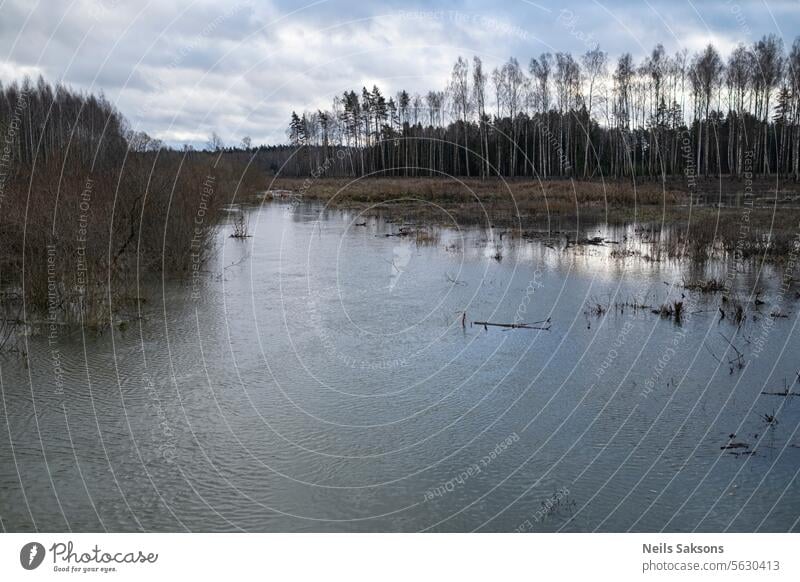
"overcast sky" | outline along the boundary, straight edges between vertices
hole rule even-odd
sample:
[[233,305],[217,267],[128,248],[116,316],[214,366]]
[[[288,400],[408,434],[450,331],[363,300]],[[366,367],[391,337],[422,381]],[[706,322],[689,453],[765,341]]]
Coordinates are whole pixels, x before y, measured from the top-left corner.
[[661,41],[670,53],[685,47],[693,52],[711,41],[725,54],[739,42],[751,43],[765,33],[776,33],[788,47],[800,30],[800,1],[658,1],[654,0],[585,2],[536,0],[426,2],[278,1],[249,0],[225,3],[215,0],[132,1],[128,0],[0,0],[0,78],[4,83],[30,75],[92,91],[104,91],[135,127],[176,146],[186,142],[201,146],[213,130],[231,145],[249,134],[255,143],[283,143],[290,112],[329,107],[332,96],[348,89],[378,84],[389,96],[404,88],[411,93],[443,88],[457,55],[481,57],[489,70],[513,54],[526,69],[530,57],[548,51],[571,51],[577,55],[596,42],[614,58],[626,50],[640,57]]

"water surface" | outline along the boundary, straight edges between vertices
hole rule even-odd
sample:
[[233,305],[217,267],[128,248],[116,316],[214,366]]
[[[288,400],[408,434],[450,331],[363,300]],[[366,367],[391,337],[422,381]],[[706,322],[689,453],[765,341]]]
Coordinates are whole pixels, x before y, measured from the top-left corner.
[[[794,293],[780,295],[781,271],[755,265],[738,274],[721,261],[699,267],[632,256],[624,262],[611,256],[614,245],[571,248],[485,229],[426,229],[424,236],[398,236],[400,223],[310,205],[273,202],[249,211],[252,238],[236,241],[220,230],[218,257],[196,281],[168,281],[145,285],[144,319],[100,335],[67,328],[52,346],[42,334],[25,337],[25,355],[4,355],[0,361],[4,426],[0,440],[0,515],[4,530],[245,531],[785,531],[799,528],[800,399],[760,394],[796,385],[800,346]],[[719,316],[720,294],[705,295],[681,289],[685,279],[731,276],[737,298],[751,307],[741,327]],[[634,225],[617,229],[591,226],[579,235],[623,241],[637,233]],[[487,328],[469,322],[536,322],[550,319],[550,330]],[[667,301],[683,301],[681,322],[650,312]],[[721,449],[732,441],[748,447]]]

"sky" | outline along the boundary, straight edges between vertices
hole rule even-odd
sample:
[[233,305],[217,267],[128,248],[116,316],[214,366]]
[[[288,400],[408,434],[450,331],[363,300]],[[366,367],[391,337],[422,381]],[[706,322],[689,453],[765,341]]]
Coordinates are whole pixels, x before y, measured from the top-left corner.
[[52,83],[62,82],[80,90],[105,93],[135,128],[176,147],[188,143],[200,148],[214,131],[230,146],[248,135],[256,145],[285,143],[290,112],[328,108],[335,94],[377,84],[386,96],[404,89],[411,93],[445,88],[455,58],[479,56],[489,71],[514,55],[525,69],[530,58],[545,52],[568,51],[576,56],[597,45],[613,58],[626,51],[641,59],[660,41],[670,54],[685,47],[693,53],[712,41],[724,56],[738,43],[750,44],[765,34],[777,34],[788,48],[800,32],[800,0],[693,0],[583,1],[517,0],[426,2],[315,0],[308,1],[216,0],[0,0],[0,82],[41,75]]

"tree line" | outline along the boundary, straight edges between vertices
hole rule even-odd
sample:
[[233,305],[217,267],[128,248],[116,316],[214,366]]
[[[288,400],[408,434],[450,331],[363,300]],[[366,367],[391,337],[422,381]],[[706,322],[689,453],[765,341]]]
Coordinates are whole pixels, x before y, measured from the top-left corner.
[[52,319],[80,317],[84,323],[106,324],[137,295],[138,279],[154,272],[186,273],[201,267],[211,250],[222,206],[233,199],[237,191],[261,189],[264,177],[247,169],[247,160],[235,155],[223,156],[209,152],[171,150],[145,133],[133,130],[121,113],[103,97],[49,84],[41,79],[0,85],[0,311],[0,338],[8,322],[15,326],[14,310],[25,304],[29,310],[46,310]]
[[291,114],[287,135],[293,150],[283,149],[281,164],[273,163],[283,173],[300,175],[322,171],[327,175],[360,176],[375,173],[412,176],[446,174],[480,177],[499,176],[655,178],[682,174],[704,176],[752,174],[800,179],[800,36],[787,51],[779,38],[769,34],[749,46],[740,43],[725,60],[712,44],[691,55],[684,48],[671,56],[660,43],[638,64],[629,52],[613,61],[597,45],[576,58],[567,52],[544,53],[523,65],[515,57],[488,72],[479,57],[457,59],[446,87],[423,94],[402,90],[389,98],[376,86],[335,96],[330,109]]

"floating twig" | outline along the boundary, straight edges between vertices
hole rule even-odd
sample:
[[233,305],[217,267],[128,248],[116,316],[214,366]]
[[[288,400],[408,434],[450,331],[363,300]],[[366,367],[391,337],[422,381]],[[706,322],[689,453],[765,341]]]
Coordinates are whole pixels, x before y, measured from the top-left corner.
[[[489,326],[506,328],[511,329],[525,329],[550,330],[550,317],[548,319],[540,322],[528,323],[499,323],[483,321],[475,321],[474,324],[481,325],[485,328]],[[535,325],[537,324],[547,324],[545,325]]]
[[736,364],[738,367],[740,369],[744,367],[744,357],[742,353],[736,347],[730,339],[721,332],[718,332],[728,343],[734,350],[738,356],[735,358],[728,361],[730,365]]

